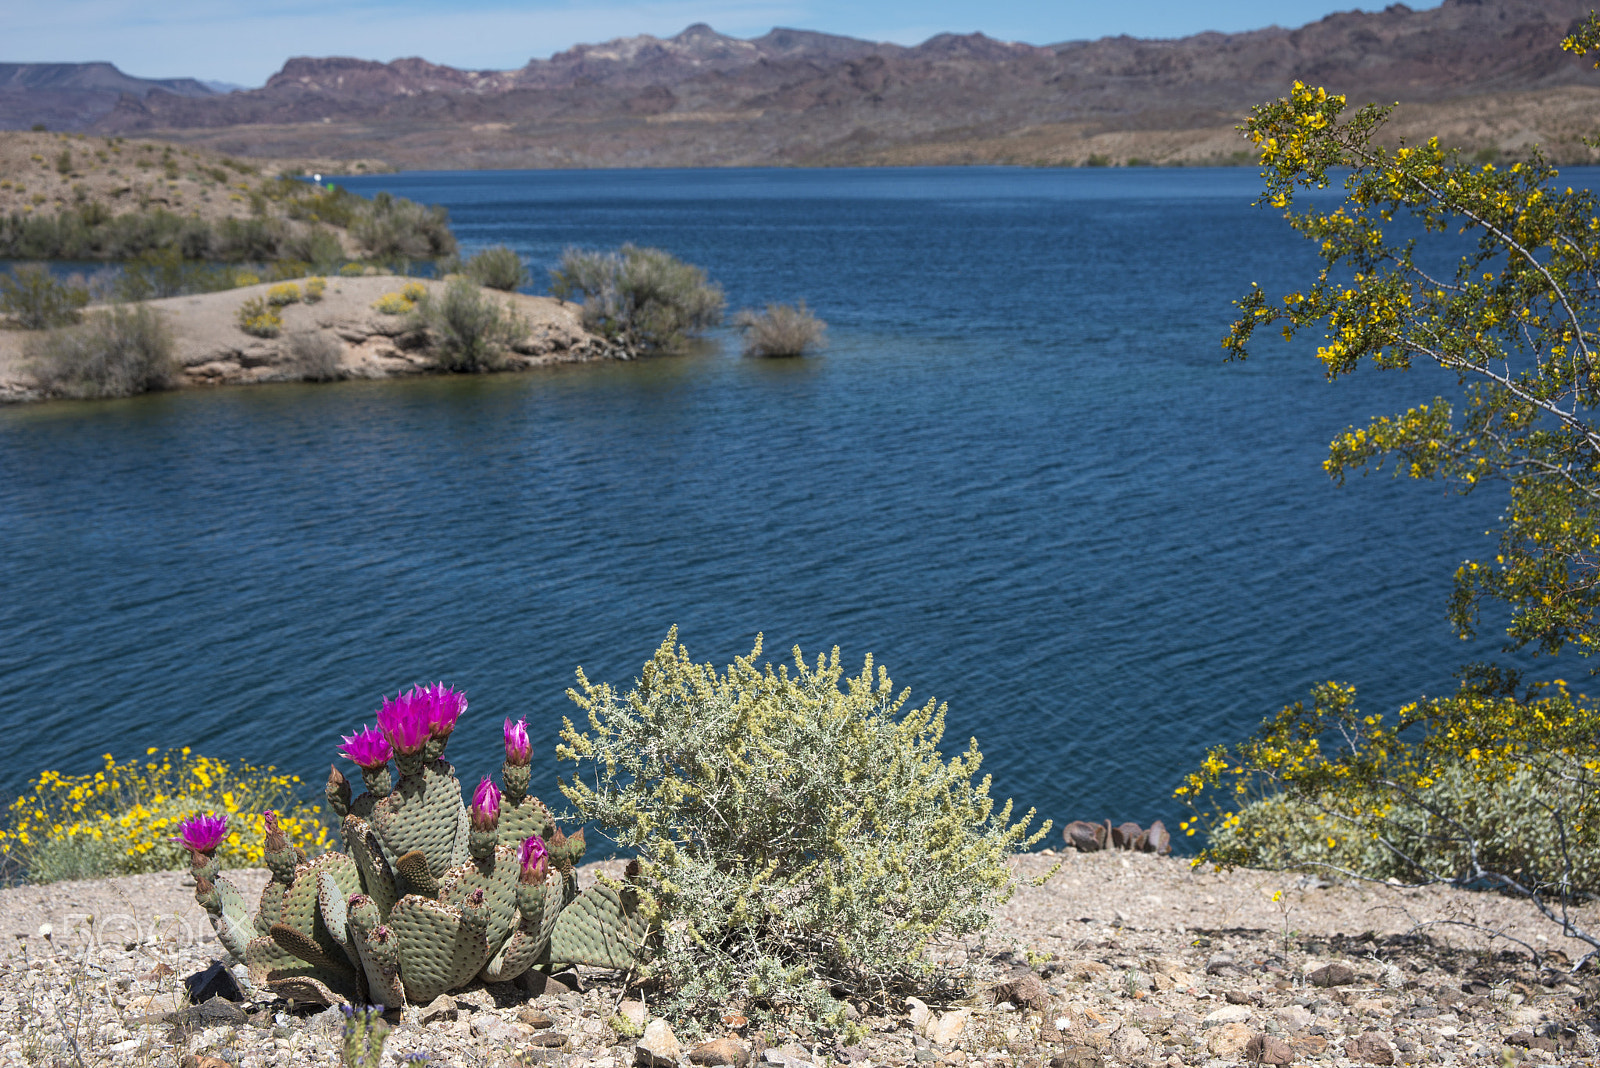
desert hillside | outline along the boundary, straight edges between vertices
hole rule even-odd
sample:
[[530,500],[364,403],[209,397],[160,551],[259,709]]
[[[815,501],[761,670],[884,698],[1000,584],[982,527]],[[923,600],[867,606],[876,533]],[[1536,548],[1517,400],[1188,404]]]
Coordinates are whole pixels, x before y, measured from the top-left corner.
[[[931,163],[1085,164],[1241,162],[1243,146],[1232,129],[1255,103],[1280,95],[1297,79],[1345,93],[1355,102],[1401,102],[1406,128],[1447,130],[1454,145],[1487,156],[1518,155],[1537,142],[1561,163],[1595,159],[1579,138],[1600,132],[1593,96],[1600,74],[1557,46],[1593,6],[1588,0],[1450,0],[1422,12],[1395,3],[1378,12],[1340,12],[1306,26],[1156,40],[1122,37],[1039,46],[943,33],[913,48],[781,28],[747,41],[696,24],[673,38],[638,36],[574,48],[513,70],[466,71],[414,58],[385,62],[339,57],[296,57],[259,89],[224,94],[181,92],[150,83],[124,92],[77,126],[97,134],[156,136],[235,156],[383,160],[404,168],[840,165]],[[0,89],[0,123],[16,125],[65,107],[42,76],[23,71]]]

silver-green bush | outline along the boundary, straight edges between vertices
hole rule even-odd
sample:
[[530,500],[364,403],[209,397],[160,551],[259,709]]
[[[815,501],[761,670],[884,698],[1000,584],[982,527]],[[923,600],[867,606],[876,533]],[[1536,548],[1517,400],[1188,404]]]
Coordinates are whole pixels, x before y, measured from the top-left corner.
[[743,354],[749,356],[787,357],[804,355],[825,347],[826,324],[810,312],[802,300],[798,305],[768,304],[762,313],[744,309],[734,318],[734,325],[743,333]]
[[336,338],[324,332],[311,330],[291,333],[286,341],[293,375],[302,380],[320,382],[335,381],[345,376],[342,364],[342,346]]
[[32,340],[26,351],[27,361],[44,390],[53,396],[80,398],[119,397],[172,387],[178,371],[169,330],[154,308],[118,307],[91,315],[79,325],[52,330]]
[[509,305],[503,306],[466,276],[455,276],[446,284],[442,297],[427,291],[419,298],[412,316],[412,325],[425,331],[442,367],[455,372],[477,372],[494,370],[501,366],[508,350],[527,333],[526,325]]
[[483,250],[469,258],[461,268],[467,276],[482,286],[509,292],[528,284],[530,275],[522,260],[514,250],[504,245],[497,245]]
[[703,269],[683,262],[662,250],[625,244],[615,253],[566,248],[557,267],[551,269],[551,290],[559,299],[581,299],[586,326],[637,351],[667,352],[681,349],[687,340],[722,322],[725,299],[721,288],[709,282]]
[[837,651],[809,666],[795,649],[794,668],[757,667],[761,644],[722,673],[691,661],[671,631],[626,697],[579,674],[570,696],[587,715],[588,732],[566,722],[557,756],[579,766],[562,790],[583,816],[611,828],[618,844],[638,851],[642,864],[641,907],[655,919],[646,970],[664,990],[656,1004],[692,1028],[737,1004],[757,1019],[778,1014],[828,1027],[843,1027],[843,996],[884,1005],[959,977],[929,955],[932,942],[982,930],[1013,888],[1006,857],[1049,831],[1027,834],[1033,813],[1012,825],[1010,801],[994,812],[988,778],[972,783],[982,758],[974,743],[948,762],[939,751],[945,708],[932,702],[906,710],[908,692],[894,693],[888,674],[868,659],[860,676],[845,680]]

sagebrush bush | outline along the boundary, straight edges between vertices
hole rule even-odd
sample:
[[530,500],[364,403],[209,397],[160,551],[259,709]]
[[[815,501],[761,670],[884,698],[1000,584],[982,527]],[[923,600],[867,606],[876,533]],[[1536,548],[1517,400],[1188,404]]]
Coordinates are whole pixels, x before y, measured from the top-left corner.
[[686,340],[721,322],[725,303],[721,288],[709,282],[703,269],[682,262],[663,250],[625,244],[615,253],[566,248],[557,267],[551,269],[551,290],[557,298],[582,300],[584,323],[590,328],[635,350],[670,352],[681,348]]
[[293,283],[286,283],[270,287],[265,299],[270,306],[280,307],[299,302],[301,298],[301,292],[299,286]]
[[794,668],[757,667],[762,642],[723,673],[691,660],[671,631],[626,697],[579,674],[570,696],[587,716],[587,732],[566,721],[557,753],[578,766],[562,790],[583,816],[609,828],[619,845],[637,850],[642,862],[641,903],[657,932],[646,950],[648,974],[665,988],[656,1004],[689,1026],[710,1021],[734,1004],[758,1019],[780,1014],[822,1026],[841,1027],[845,1010],[834,994],[886,1005],[949,978],[927,953],[931,942],[981,931],[1013,888],[1006,858],[1048,832],[1027,833],[1033,812],[1012,825],[1010,801],[996,813],[985,780],[972,782],[982,759],[975,742],[948,762],[940,751],[945,709],[932,701],[913,709],[869,657],[860,676],[845,680],[837,652],[809,666],[796,649]]
[[89,302],[88,288],[57,280],[45,267],[38,265],[21,265],[0,276],[0,314],[8,315],[17,325],[26,330],[42,330],[77,322],[81,309]]
[[748,356],[787,357],[804,355],[825,347],[826,324],[809,311],[802,300],[798,305],[768,304],[763,312],[742,311],[734,318],[734,325],[743,333],[743,353]]
[[362,201],[349,229],[373,259],[385,262],[435,259],[456,253],[456,241],[449,228],[448,213],[442,206],[427,207],[380,191],[370,202]]
[[461,268],[462,272],[481,286],[507,291],[514,291],[530,282],[530,274],[519,255],[512,249],[503,245],[498,245],[483,250],[469,258]]
[[286,341],[292,373],[301,380],[322,382],[339,380],[344,377],[342,362],[343,348],[337,338],[320,331],[300,331],[290,335]]
[[282,329],[283,321],[275,309],[266,298],[257,296],[242,302],[236,313],[236,322],[242,331],[253,336],[268,338],[276,337]]
[[107,753],[100,772],[68,777],[53,771],[42,772],[8,808],[6,826],[0,832],[0,854],[8,878],[23,877],[36,883],[174,869],[187,865],[187,852],[170,839],[184,819],[204,813],[224,814],[229,820],[229,833],[217,855],[227,867],[249,867],[263,864],[264,810],[277,811],[281,827],[315,854],[330,848],[330,837],[319,808],[297,800],[298,777],[246,764],[234,765],[192,753],[189,748],[162,753],[151,747],[143,760],[131,759],[120,763]]
[[25,351],[28,364],[43,389],[50,395],[85,399],[129,396],[172,387],[178,374],[170,332],[156,309],[136,306],[115,308],[91,314],[79,325],[52,330],[32,340]]
[[466,276],[452,276],[439,295],[423,291],[413,314],[413,325],[427,333],[430,346],[442,367],[455,372],[482,372],[498,368],[513,345],[527,334],[527,326],[508,304],[503,306]]

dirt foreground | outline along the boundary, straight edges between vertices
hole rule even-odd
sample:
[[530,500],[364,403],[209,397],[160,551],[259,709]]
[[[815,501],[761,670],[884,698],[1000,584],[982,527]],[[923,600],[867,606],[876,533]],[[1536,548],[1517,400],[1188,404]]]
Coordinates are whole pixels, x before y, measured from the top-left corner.
[[[383,1062],[502,1068],[547,1063],[579,1068],[755,1063],[786,1068],[971,1065],[1010,1068],[1266,1064],[1410,1065],[1596,1064],[1595,972],[1567,969],[1584,951],[1518,901],[1460,890],[1337,886],[1277,873],[1195,871],[1182,859],[1122,853],[1030,855],[1014,861],[1022,885],[983,943],[956,948],[978,959],[988,981],[960,1005],[910,1003],[888,1016],[856,1014],[870,1035],[851,1047],[821,1045],[797,1035],[735,1026],[728,1036],[670,1036],[649,1009],[611,973],[593,972],[562,982],[483,985],[400,1013]],[[181,872],[0,890],[0,932],[6,933],[0,977],[0,1064],[114,1064],[249,1068],[338,1064],[339,1011],[297,1008],[247,988],[241,1002],[188,1007],[180,980],[225,957]],[[265,883],[265,871],[229,873],[252,896]],[[580,882],[589,885],[612,862],[581,868]],[[1513,937],[1547,954],[1542,970]],[[1059,859],[1063,868],[1041,886],[1029,885]]]
[[[408,330],[406,315],[379,313],[373,304],[409,284],[421,284],[434,294],[443,290],[443,282],[380,275],[357,277],[328,277],[324,298],[315,304],[293,303],[278,309],[284,325],[277,338],[258,338],[245,333],[238,325],[237,312],[245,301],[265,297],[275,284],[265,283],[223,291],[145,301],[161,313],[173,331],[176,361],[181,365],[179,388],[303,380],[308,373],[293,344],[297,336],[321,334],[335,344],[339,353],[335,378],[378,378],[438,372],[435,361]],[[504,370],[522,370],[541,365],[621,356],[614,346],[582,325],[579,305],[548,298],[484,290],[492,299],[508,304],[527,327],[505,362]],[[38,333],[0,329],[0,403],[45,399],[30,368],[26,349]],[[304,278],[293,283],[305,290]]]

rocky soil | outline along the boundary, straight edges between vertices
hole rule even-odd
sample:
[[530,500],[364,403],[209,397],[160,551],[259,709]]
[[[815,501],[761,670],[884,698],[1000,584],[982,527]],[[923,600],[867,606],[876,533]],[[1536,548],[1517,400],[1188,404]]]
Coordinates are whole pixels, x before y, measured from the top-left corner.
[[[237,323],[237,310],[247,300],[264,297],[273,285],[267,283],[219,292],[168,298],[147,302],[162,313],[173,331],[177,362],[181,365],[180,388],[305,380],[309,378],[380,378],[438,372],[422,338],[408,329],[406,316],[379,313],[372,304],[416,279],[380,276],[328,278],[325,297],[316,304],[294,303],[279,309],[285,326],[276,338],[258,338],[245,333]],[[527,327],[503,365],[505,370],[521,370],[549,364],[621,356],[609,342],[583,327],[579,306],[553,299],[487,290],[495,300],[507,303]],[[0,329],[0,403],[44,399],[28,363],[29,332]],[[331,361],[326,367],[308,361],[306,339],[324,338]],[[421,281],[430,290],[442,289],[441,282]]]
[[[1243,1063],[1326,1065],[1600,1064],[1593,1007],[1600,980],[1592,969],[1570,970],[1585,949],[1515,900],[1461,891],[1337,885],[1273,873],[1193,871],[1185,860],[1137,854],[1028,855],[1015,861],[1021,887],[983,944],[953,947],[986,977],[963,1003],[898,1005],[888,1015],[856,1012],[869,1036],[847,1048],[776,1030],[755,1033],[732,1012],[727,1035],[674,1034],[615,974],[587,971],[564,982],[481,987],[397,1014],[383,1063],[504,1066],[550,1063],[576,1068],[760,1063],[785,1068],[892,1065],[1088,1068],[1110,1065],[1219,1067]],[[337,1064],[343,1017],[243,990],[239,1000],[188,1005],[182,980],[224,957],[180,872],[0,890],[0,1063],[38,1065],[114,1064],[244,1068]],[[258,870],[234,875],[252,893],[266,880]],[[589,884],[604,863],[581,870]],[[1061,870],[1033,887],[1057,860]]]

